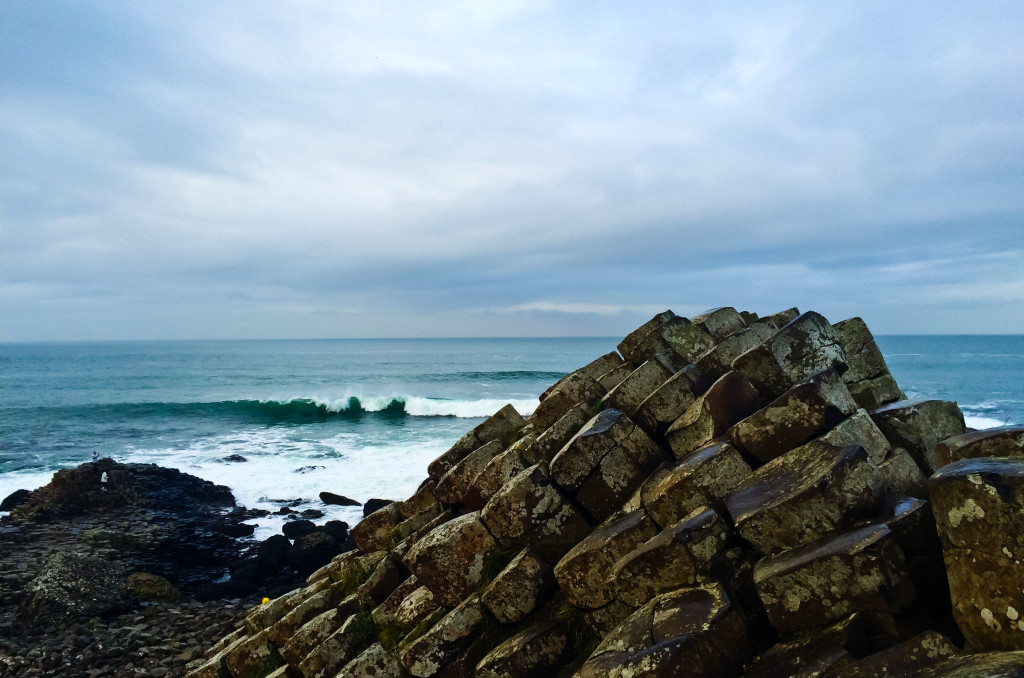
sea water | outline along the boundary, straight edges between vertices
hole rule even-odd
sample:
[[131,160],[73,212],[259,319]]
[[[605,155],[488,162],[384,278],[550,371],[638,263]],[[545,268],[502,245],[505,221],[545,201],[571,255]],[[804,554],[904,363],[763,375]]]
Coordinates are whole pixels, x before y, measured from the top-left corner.
[[[47,483],[55,470],[88,461],[93,451],[122,462],[157,463],[230,487],[239,504],[275,511],[283,505],[324,510],[327,518],[358,522],[360,508],[323,506],[318,492],[331,491],[362,502],[372,497],[396,499],[408,497],[425,478],[427,464],[485,417],[509,403],[526,416],[537,406],[539,394],[559,377],[616,348],[617,338],[429,339],[146,342],[0,344],[0,499],[19,488],[33,489]],[[958,401],[969,426],[977,428],[1024,423],[1024,336],[881,336],[876,338],[893,374],[907,395]],[[280,530],[282,517],[258,518],[257,539]],[[246,461],[228,461],[234,454]]]

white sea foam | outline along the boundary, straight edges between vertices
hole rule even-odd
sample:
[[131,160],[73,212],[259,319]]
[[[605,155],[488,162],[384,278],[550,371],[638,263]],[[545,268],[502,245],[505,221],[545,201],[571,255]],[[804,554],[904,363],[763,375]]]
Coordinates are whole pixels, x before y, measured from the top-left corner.
[[1014,422],[992,418],[984,416],[965,414],[964,419],[967,427],[979,430],[1004,426],[1014,424]]

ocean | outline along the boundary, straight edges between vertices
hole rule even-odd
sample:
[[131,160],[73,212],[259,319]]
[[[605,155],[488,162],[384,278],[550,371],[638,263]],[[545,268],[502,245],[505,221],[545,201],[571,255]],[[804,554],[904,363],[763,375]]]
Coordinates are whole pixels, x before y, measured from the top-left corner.
[[[328,518],[358,522],[361,508],[325,506],[317,499],[320,491],[331,491],[363,502],[370,498],[405,499],[426,477],[426,465],[485,417],[509,402],[525,416],[537,405],[537,396],[560,376],[615,348],[619,338],[519,338],[511,339],[422,339],[138,342],[0,344],[0,499],[20,488],[33,489],[47,483],[55,470],[89,461],[93,450],[122,462],[157,463],[230,487],[240,505],[276,510],[283,505],[322,509]],[[958,402],[970,427],[983,428],[1024,422],[1024,336],[876,336],[893,375],[909,397],[942,398]],[[259,518],[256,539],[279,532],[283,517]],[[247,461],[226,461],[235,454]]]

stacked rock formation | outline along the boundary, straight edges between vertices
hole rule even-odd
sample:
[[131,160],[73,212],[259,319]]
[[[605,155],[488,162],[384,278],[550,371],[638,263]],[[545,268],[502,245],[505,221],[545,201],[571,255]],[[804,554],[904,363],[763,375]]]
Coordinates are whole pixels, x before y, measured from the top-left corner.
[[571,373],[549,388],[528,420],[506,405],[428,466],[428,477],[413,496],[374,512],[350,531],[358,546],[308,577],[308,585],[253,609],[244,625],[190,667],[195,678],[379,676],[452,677],[601,676],[1024,676],[1024,538],[1015,527],[1024,509],[1024,427],[967,432],[957,404],[948,401],[905,401],[864,322],[856,318],[832,325],[819,314],[792,309],[766,317],[722,307],[688,320],[667,310],[628,335],[614,351]]

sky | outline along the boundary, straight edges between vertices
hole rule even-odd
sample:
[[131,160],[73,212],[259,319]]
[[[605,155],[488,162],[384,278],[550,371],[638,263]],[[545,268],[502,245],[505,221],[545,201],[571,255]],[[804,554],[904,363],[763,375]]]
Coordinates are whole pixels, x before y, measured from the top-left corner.
[[483,2],[198,1],[119,3],[86,0],[0,1],[0,341],[465,336],[620,336],[667,307],[686,317],[720,305],[767,314],[793,306],[839,320],[860,315],[875,333],[1024,333],[1024,2],[547,2],[491,0]]

